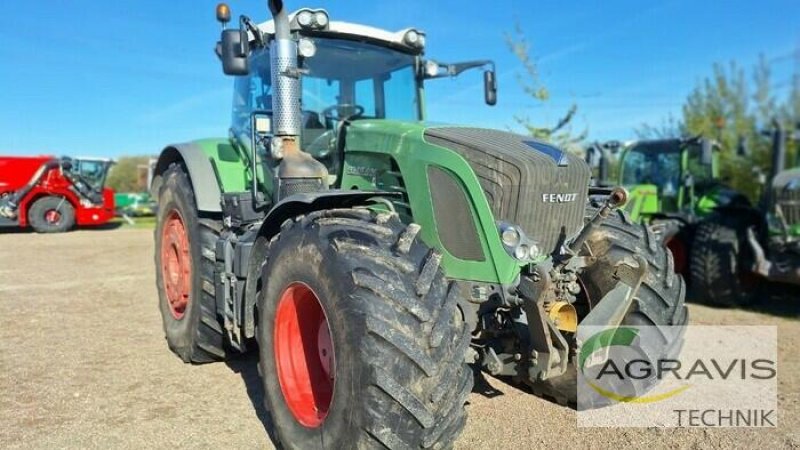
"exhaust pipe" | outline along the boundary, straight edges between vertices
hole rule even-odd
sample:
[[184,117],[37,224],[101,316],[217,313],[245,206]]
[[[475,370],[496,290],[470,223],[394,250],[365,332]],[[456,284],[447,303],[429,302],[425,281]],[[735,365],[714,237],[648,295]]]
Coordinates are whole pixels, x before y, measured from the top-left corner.
[[770,186],[777,176],[780,173],[785,170],[786,150],[786,143],[787,133],[782,123],[775,117],[772,121],[773,129],[772,140],[772,164],[768,186]]
[[301,76],[298,65],[297,43],[292,39],[289,19],[282,0],[269,0],[268,5],[273,16],[275,36],[270,45],[271,69],[271,77],[273,89],[272,108],[273,135],[270,151],[273,158],[282,160],[274,180],[274,199],[276,203],[291,195],[309,192],[316,192],[328,189],[328,170],[324,165],[300,149],[300,141],[302,117],[301,108]]
[[297,43],[291,38],[290,23],[282,0],[269,0],[269,7],[273,16],[275,31],[275,37],[270,46],[273,94],[272,99],[274,135],[289,138],[296,138],[300,136],[301,118],[301,107],[299,101],[301,97],[301,82],[298,70]]

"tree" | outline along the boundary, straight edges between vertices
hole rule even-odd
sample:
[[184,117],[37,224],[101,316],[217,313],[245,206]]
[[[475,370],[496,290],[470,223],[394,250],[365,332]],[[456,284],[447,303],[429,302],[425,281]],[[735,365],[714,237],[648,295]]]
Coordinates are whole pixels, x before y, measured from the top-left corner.
[[147,190],[146,169],[150,159],[148,156],[135,156],[133,157],[122,157],[118,159],[116,164],[112,168],[108,176],[107,185],[117,192],[141,192]]
[[660,125],[655,126],[645,123],[641,124],[634,132],[639,140],[660,139],[679,138],[685,134],[683,123],[671,114],[666,119],[662,121]]
[[[789,95],[782,99],[776,93],[769,61],[763,56],[751,70],[751,76],[747,77],[747,71],[735,62],[714,65],[710,76],[698,82],[684,102],[681,120],[669,119],[660,126],[643,125],[635,131],[640,138],[650,138],[701,135],[714,139],[719,142],[723,150],[720,157],[722,177],[734,188],[748,195],[753,201],[757,200],[763,189],[756,174],[769,172],[771,161],[771,141],[763,135],[770,127],[773,118],[778,118],[787,128],[792,127],[800,120],[800,71],[795,70]],[[795,145],[790,142],[789,149],[790,156],[795,154]],[[739,147],[747,150],[744,156],[736,154]]]
[[[771,161],[771,142],[762,134],[770,128],[773,118],[777,118],[787,127],[793,127],[800,117],[792,105],[794,92],[782,100],[776,96],[769,61],[762,56],[754,68],[749,82],[744,70],[734,62],[726,65],[716,64],[713,69],[713,75],[702,82],[690,93],[683,108],[684,127],[689,134],[701,134],[714,138],[722,144],[721,164],[722,174],[733,187],[747,194],[752,200],[756,200],[763,189],[756,174],[769,172]],[[736,148],[745,147],[748,153],[743,157],[736,154]],[[793,152],[792,144],[789,152]]]
[[[523,66],[524,73],[517,73],[517,80],[526,95],[538,103],[546,103],[550,98],[550,93],[540,78],[537,65],[530,53],[531,47],[519,24],[516,24],[513,35],[505,34],[506,43],[509,49],[517,58]],[[574,147],[585,139],[587,134],[586,130],[576,135],[573,134],[572,124],[578,109],[576,104],[572,104],[565,114],[552,126],[543,126],[535,124],[528,116],[515,115],[514,119],[517,124],[525,129],[527,133],[536,138],[544,141],[553,142],[565,148]]]

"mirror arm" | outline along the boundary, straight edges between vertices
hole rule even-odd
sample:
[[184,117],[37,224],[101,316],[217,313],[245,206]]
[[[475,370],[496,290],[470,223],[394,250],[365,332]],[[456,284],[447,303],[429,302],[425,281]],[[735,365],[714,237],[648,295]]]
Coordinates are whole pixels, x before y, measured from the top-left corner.
[[475,68],[481,68],[486,66],[490,66],[492,72],[496,71],[494,61],[490,60],[476,60],[478,61],[473,61],[451,64],[443,64],[446,69],[445,71],[432,76],[425,74],[424,78],[428,79],[432,79],[450,77],[455,77],[468,70]]
[[489,65],[491,66],[491,70],[495,72],[495,65],[493,61],[489,60],[480,60],[476,61],[470,61],[461,63],[451,64],[447,65],[447,75],[454,77],[459,75],[465,71],[470,69],[483,67]]
[[264,38],[263,34],[258,26],[252,22],[252,20],[248,17],[243,14],[240,18],[240,27],[244,30],[250,32],[253,36],[254,40],[258,47],[262,47],[265,45]]

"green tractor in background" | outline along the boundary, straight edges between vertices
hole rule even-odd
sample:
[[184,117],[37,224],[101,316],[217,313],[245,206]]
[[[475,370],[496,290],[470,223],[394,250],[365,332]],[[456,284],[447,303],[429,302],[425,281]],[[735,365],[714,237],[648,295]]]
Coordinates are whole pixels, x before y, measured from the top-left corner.
[[[225,29],[231,14],[226,4],[216,8],[223,30],[217,51],[225,73],[235,76],[232,121],[228,137],[170,145],[160,153],[151,190],[158,200],[155,259],[159,303],[168,346],[186,362],[216,362],[257,347],[266,405],[280,443],[287,448],[448,448],[466,423],[464,405],[473,383],[472,363],[495,375],[512,377],[564,404],[576,402],[576,325],[684,325],[688,319],[683,278],[673,273],[671,256],[648,228],[638,225],[619,209],[628,199],[624,189],[589,189],[590,169],[580,158],[532,138],[496,130],[425,123],[424,85],[432,79],[455,76],[470,68],[483,68],[486,104],[496,103],[496,79],[492,61],[443,64],[424,57],[426,34],[413,28],[394,32],[329,19],[327,11],[307,8],[288,14],[280,0],[268,2],[274,20],[258,25],[242,15],[239,29]],[[664,347],[678,348],[681,336],[671,336]]]
[[620,152],[616,184],[623,186],[630,192],[630,198],[626,210],[634,220],[650,225],[657,236],[672,251],[676,271],[688,277],[690,268],[689,250],[693,242],[697,224],[714,212],[716,208],[729,205],[748,207],[750,203],[746,196],[727,187],[720,179],[719,160],[719,146],[711,140],[702,137],[682,138],[637,141],[623,145],[613,142],[592,145],[587,151],[587,161],[595,161],[599,167],[598,185],[609,185],[608,152]]
[[769,135],[772,141],[772,163],[762,200],[757,207],[739,204],[728,204],[719,206],[697,228],[695,240],[691,253],[691,283],[697,294],[716,304],[728,306],[746,305],[756,300],[765,282],[800,286],[800,156],[796,156],[789,170],[785,170],[787,157],[786,143],[789,139],[800,140],[800,132],[788,133],[780,121],[774,119]]

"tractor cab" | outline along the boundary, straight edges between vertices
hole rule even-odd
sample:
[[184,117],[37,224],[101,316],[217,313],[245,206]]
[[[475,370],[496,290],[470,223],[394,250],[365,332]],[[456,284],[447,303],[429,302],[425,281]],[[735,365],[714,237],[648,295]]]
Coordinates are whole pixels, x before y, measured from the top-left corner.
[[[240,29],[224,29],[216,50],[226,74],[236,76],[230,135],[240,153],[250,160],[256,180],[251,180],[253,194],[264,192],[262,203],[278,202],[283,196],[279,188],[284,185],[284,193],[339,188],[342,180],[347,127],[356,122],[370,121],[376,125],[425,121],[424,82],[435,78],[454,77],[470,69],[483,69],[485,102],[490,105],[496,104],[495,66],[492,61],[482,60],[445,64],[424,57],[426,34],[415,28],[389,31],[363,25],[329,20],[326,10],[305,8],[288,14],[277,23],[273,20],[257,25],[246,17],[240,17]],[[218,19],[224,26],[230,19],[228,9],[218,10]],[[307,180],[294,187],[287,187],[301,176]],[[276,184],[271,181],[277,177],[286,179]],[[309,161],[308,156],[323,165],[318,166]],[[313,177],[322,181],[309,182]]]
[[106,158],[79,157],[71,159],[71,173],[75,175],[93,191],[98,193],[102,193],[104,189],[108,173],[114,162],[113,160]]
[[631,192],[631,200],[628,207],[629,212],[636,218],[649,218],[656,214],[704,215],[716,206],[711,194],[718,187],[719,171],[715,143],[702,138],[637,141],[626,146],[623,151],[620,165],[619,182]]

